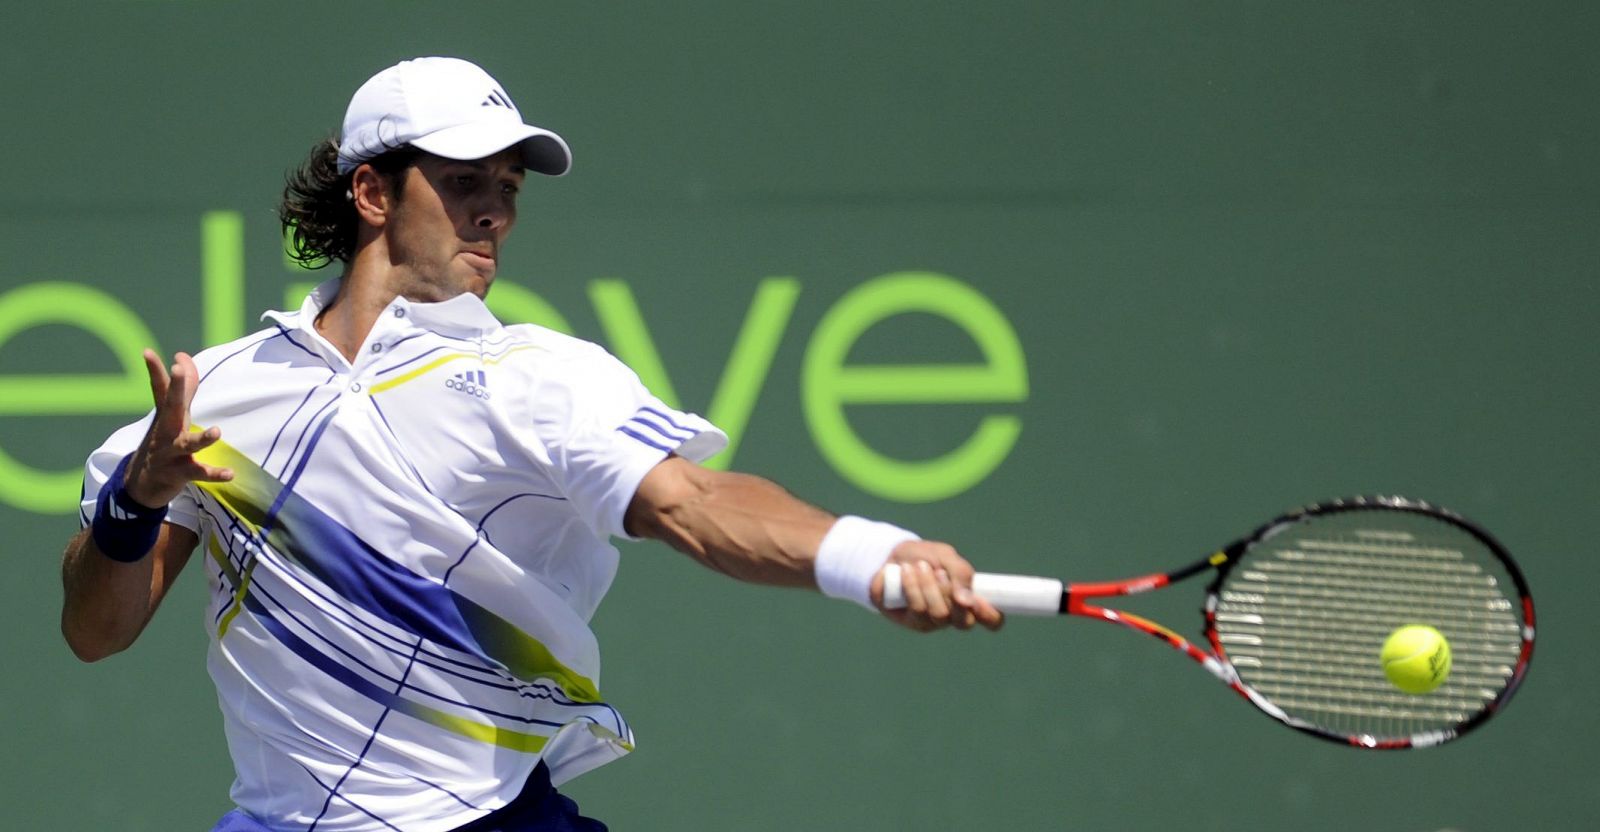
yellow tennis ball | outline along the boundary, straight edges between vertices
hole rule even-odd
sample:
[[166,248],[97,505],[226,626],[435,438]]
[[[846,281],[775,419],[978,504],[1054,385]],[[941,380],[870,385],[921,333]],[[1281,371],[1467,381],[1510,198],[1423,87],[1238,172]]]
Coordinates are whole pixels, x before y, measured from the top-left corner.
[[1396,629],[1384,642],[1380,657],[1385,674],[1395,686],[1406,693],[1421,694],[1434,690],[1445,681],[1451,670],[1452,658],[1449,643],[1437,629],[1424,625],[1408,625]]

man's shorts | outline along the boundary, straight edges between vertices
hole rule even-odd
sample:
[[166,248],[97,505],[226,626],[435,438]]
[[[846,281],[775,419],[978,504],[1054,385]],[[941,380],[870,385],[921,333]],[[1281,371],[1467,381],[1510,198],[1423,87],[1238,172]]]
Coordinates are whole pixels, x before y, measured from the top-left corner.
[[[551,786],[547,767],[541,762],[530,777],[522,792],[509,804],[455,830],[455,832],[606,832],[606,826],[598,821],[581,816],[575,802],[559,793]],[[268,828],[241,810],[234,810],[223,817],[211,832],[272,832]]]

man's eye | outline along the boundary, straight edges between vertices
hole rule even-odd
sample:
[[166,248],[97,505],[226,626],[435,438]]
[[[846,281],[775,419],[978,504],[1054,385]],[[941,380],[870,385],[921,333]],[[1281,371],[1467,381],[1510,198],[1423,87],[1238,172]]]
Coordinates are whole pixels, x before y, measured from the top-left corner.
[[516,195],[520,192],[520,188],[517,185],[509,183],[503,186],[503,193],[510,195]]
[[474,182],[473,176],[469,175],[459,175],[455,177],[455,181],[458,186],[464,188],[470,188]]

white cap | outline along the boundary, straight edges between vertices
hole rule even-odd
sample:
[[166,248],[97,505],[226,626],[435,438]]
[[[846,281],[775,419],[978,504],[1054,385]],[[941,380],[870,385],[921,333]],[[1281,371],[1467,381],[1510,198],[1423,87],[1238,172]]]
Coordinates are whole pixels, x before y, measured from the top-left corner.
[[338,171],[345,174],[378,155],[408,144],[431,154],[451,159],[468,160],[488,157],[514,145],[520,145],[527,169],[543,174],[562,175],[571,167],[571,151],[558,134],[523,122],[519,110],[495,80],[477,65],[465,60],[446,57],[425,57],[405,61],[379,72],[360,87],[352,98],[342,126],[338,155]]

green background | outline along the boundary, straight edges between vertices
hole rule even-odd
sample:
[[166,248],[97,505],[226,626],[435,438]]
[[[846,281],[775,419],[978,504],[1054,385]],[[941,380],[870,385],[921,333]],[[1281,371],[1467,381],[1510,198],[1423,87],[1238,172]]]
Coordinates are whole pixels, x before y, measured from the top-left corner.
[[[595,622],[605,650],[604,690],[637,727],[639,751],[570,785],[584,809],[621,829],[1589,829],[1600,827],[1600,672],[1592,655],[1596,550],[1600,167],[1600,18],[1592,3],[591,3],[147,2],[0,4],[0,101],[6,169],[0,196],[0,293],[41,280],[83,283],[113,294],[149,324],[164,351],[201,348],[200,215],[237,210],[245,220],[247,309],[277,308],[294,274],[281,263],[272,213],[284,170],[338,124],[351,91],[373,71],[418,53],[470,56],[493,72],[531,120],[561,131],[576,151],[572,175],[530,185],[502,274],[548,299],[584,336],[604,341],[585,287],[600,277],[629,282],[684,406],[704,410],[758,281],[788,275],[802,288],[735,462],[831,509],[882,517],[954,543],[984,568],[1095,580],[1169,568],[1300,502],[1367,491],[1430,497],[1490,526],[1522,560],[1540,606],[1539,654],[1518,700],[1477,735],[1429,752],[1366,754],[1287,733],[1150,640],[1086,622],[1012,621],[1002,634],[911,635],[815,595],[734,585],[655,545],[625,546],[622,574]],[[0,803],[17,829],[203,830],[226,809],[231,774],[203,661],[202,587],[191,569],[135,649],[94,666],[77,664],[58,637],[58,554],[76,519],[0,505],[5,655]],[[903,505],[856,488],[826,461],[804,426],[799,370],[811,332],[843,293],[877,276],[912,269],[948,274],[977,288],[1011,321],[1026,354],[1030,393],[1023,403],[853,407],[851,421],[879,451],[912,460],[953,449],[987,413],[1015,414],[1024,426],[1013,452],[977,486],[945,501]],[[128,415],[0,415],[0,448],[30,466],[68,470]],[[118,366],[104,346],[54,325],[0,343],[0,373],[52,378]],[[853,361],[973,361],[977,348],[946,321],[904,315],[862,339]],[[1160,620],[1196,626],[1198,590],[1174,589],[1139,605]]]

